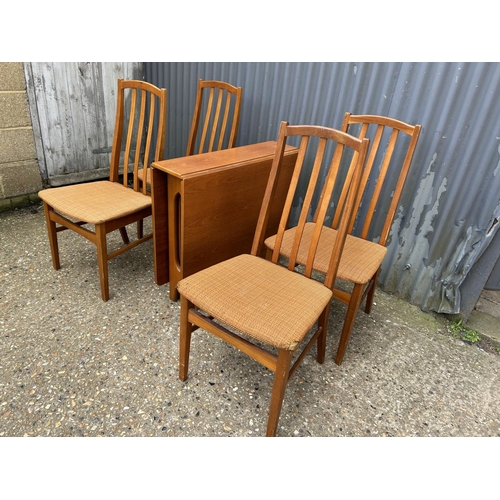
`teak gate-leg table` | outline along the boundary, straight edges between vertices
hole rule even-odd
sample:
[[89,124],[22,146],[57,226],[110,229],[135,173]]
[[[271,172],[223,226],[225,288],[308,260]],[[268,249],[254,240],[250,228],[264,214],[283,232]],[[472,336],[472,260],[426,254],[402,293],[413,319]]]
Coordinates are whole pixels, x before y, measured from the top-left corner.
[[[170,300],[178,300],[179,296],[176,286],[179,280],[200,270],[240,254],[250,252],[259,213],[276,147],[275,140],[230,149],[161,161],[152,164],[152,208],[155,281],[159,286],[170,282]],[[287,189],[297,157],[298,148],[287,146],[279,181],[278,190],[272,205],[266,237],[276,233]]]

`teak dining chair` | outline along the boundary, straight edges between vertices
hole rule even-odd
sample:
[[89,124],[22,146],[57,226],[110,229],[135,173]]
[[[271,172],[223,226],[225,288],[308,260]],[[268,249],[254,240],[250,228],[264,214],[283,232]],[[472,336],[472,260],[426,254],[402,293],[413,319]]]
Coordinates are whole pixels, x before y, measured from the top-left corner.
[[[337,130],[316,126],[290,126],[285,122],[281,122],[276,151],[264,197],[250,254],[243,254],[215,265],[182,279],[178,284],[181,300],[179,377],[184,381],[187,377],[191,337],[194,330],[200,327],[226,341],[275,373],[266,436],[275,436],[287,382],[314,343],[317,343],[317,361],[323,363],[325,356],[326,334],[333,286],[360,180],[369,140],[361,140]],[[341,166],[343,158],[350,156],[351,166],[345,182],[347,195],[343,201],[336,241],[331,253],[325,281],[321,282],[311,277],[313,269],[312,263],[318,244],[321,229],[330,201],[331,194],[335,186],[344,182]],[[276,246],[270,261],[258,256],[262,247],[271,202],[276,191],[285,146],[289,138],[300,137],[300,146],[279,226]],[[289,222],[300,176],[304,172],[309,179],[296,229],[296,234],[288,265],[281,263],[279,248]],[[300,244],[313,197],[319,188],[324,190],[312,236],[307,245]],[[299,251],[307,255],[304,272],[294,272]],[[291,365],[294,354],[300,346],[304,348]]]
[[[166,125],[167,91],[144,81],[118,79],[117,105],[115,126],[111,156],[109,180],[105,180],[53,188],[40,191],[39,195],[43,202],[54,270],[60,269],[60,264],[57,233],[70,228],[96,245],[102,298],[106,302],[109,298],[108,269],[108,261],[152,237],[152,233],[143,235],[142,220],[151,215],[151,198],[146,191],[146,185],[139,187],[138,171],[143,168],[149,169],[150,163],[163,159]],[[106,234],[118,229],[125,245],[108,255]],[[127,235],[126,226],[137,221],[138,232],[137,239],[131,243]],[[120,156],[123,151],[123,183],[119,181]],[[94,225],[94,231],[81,226],[84,225]],[[156,128],[153,124],[157,118]]]
[[[225,82],[212,80],[211,81],[199,79],[198,84],[195,106],[189,134],[186,156],[232,148],[236,141],[239,123],[242,95],[242,89]],[[151,173],[148,169],[147,176],[148,190],[151,183]],[[142,182],[145,174],[139,170],[139,178]]]
[[[242,95],[242,88],[220,81],[199,79],[195,107],[188,142],[186,156],[232,148],[235,144],[238,130]],[[203,123],[201,131],[199,127],[201,120]]]
[[[358,127],[358,133],[354,135],[361,139],[370,137],[370,148],[355,206],[337,276],[338,280],[343,280],[347,286],[340,287],[338,282],[333,291],[333,297],[348,305],[347,311],[336,355],[335,361],[339,366],[342,362],[360,303],[366,298],[365,311],[368,315],[371,311],[378,273],[387,251],[386,244],[401,195],[405,183],[421,129],[421,125],[411,125],[389,117],[370,115],[354,115],[346,112],[342,126],[342,131],[353,135],[353,128]],[[339,219],[334,216],[332,226],[323,228],[314,265],[315,270],[325,273],[328,268],[329,257],[336,238]],[[281,252],[285,256],[290,256],[295,229],[291,228],[285,234],[286,244],[282,246]],[[265,242],[269,254],[275,247],[276,237],[270,237]],[[305,225],[305,237],[311,239],[313,226]],[[379,196],[391,197],[392,190],[392,197],[389,204]],[[305,259],[301,258],[298,263],[305,264]],[[355,224],[357,235],[352,234]],[[343,191],[339,197],[345,196]],[[389,181],[393,182],[388,188]]]

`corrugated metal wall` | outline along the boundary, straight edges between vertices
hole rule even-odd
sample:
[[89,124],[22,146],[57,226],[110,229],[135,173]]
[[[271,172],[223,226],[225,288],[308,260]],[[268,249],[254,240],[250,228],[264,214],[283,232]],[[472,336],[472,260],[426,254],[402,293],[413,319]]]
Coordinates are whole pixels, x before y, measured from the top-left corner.
[[497,263],[488,279],[487,284],[486,282],[485,288],[491,290],[500,290],[500,260],[498,260]]
[[384,290],[397,294],[425,310],[449,313],[460,313],[460,285],[497,232],[500,215],[500,124],[500,63],[251,63],[162,63],[144,63],[145,80],[168,89],[168,121],[166,149],[168,157],[182,156],[185,152],[198,78],[223,80],[244,88],[240,130],[237,145],[276,139],[280,120],[286,120],[293,124],[306,123],[340,127],[345,112],[388,115],[413,124],[420,123],[423,128],[410,173],[392,229],[388,254],[384,262],[379,284]]

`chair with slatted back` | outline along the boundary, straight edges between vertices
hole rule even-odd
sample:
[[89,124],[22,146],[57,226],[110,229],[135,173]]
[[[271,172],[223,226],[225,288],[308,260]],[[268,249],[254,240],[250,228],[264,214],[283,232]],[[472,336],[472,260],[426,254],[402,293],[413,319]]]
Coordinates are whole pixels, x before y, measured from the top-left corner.
[[[236,142],[239,123],[242,98],[242,88],[220,81],[199,79],[198,84],[195,106],[189,134],[186,156],[203,153],[233,148]],[[148,190],[151,183],[150,171],[147,175]],[[142,182],[144,174],[140,170],[139,178]]]
[[[335,360],[339,366],[342,362],[357,312],[363,299],[366,298],[365,311],[369,315],[372,306],[376,284],[381,265],[387,252],[386,244],[421,130],[421,125],[411,125],[389,117],[370,115],[355,115],[346,112],[341,130],[362,139],[366,137],[370,137],[370,148],[355,206],[357,207],[351,219],[343,255],[338,270],[338,282],[333,291],[333,296],[348,306]],[[326,272],[330,253],[335,240],[339,220],[334,216],[330,226],[323,229],[314,265],[317,271]],[[284,256],[290,255],[294,232],[292,227],[285,235],[286,243],[281,250]],[[275,237],[270,237],[265,242],[268,254],[275,248]],[[305,232],[307,237],[311,237],[312,228],[306,225]],[[341,192],[340,198],[346,194]]]
[[[235,144],[238,130],[242,95],[242,88],[220,81],[199,79],[198,84],[196,102],[188,142],[186,156],[232,148]],[[201,121],[203,123],[200,130]]]
[[[60,265],[57,235],[61,230],[71,229],[96,245],[102,298],[106,302],[109,298],[108,269],[108,261],[152,237],[152,233],[144,235],[142,229],[142,220],[151,215],[151,197],[147,194],[145,185],[140,188],[138,173],[143,168],[149,169],[150,163],[163,159],[166,127],[166,106],[167,94],[165,90],[143,81],[118,79],[118,85],[116,119],[111,156],[109,180],[105,180],[47,189],[39,192],[39,196],[43,201],[54,270],[59,269]],[[106,235],[115,229],[120,231],[124,246],[108,254]],[[131,242],[127,234],[126,226],[137,221],[138,226],[138,238]],[[120,157],[123,152],[123,183],[119,180]],[[94,230],[88,228],[82,226],[94,226]]]
[[[275,436],[287,382],[312,346],[316,343],[318,362],[323,363],[325,356],[326,334],[333,287],[369,143],[368,139],[361,140],[337,130],[316,126],[290,126],[285,122],[281,122],[277,146],[254,237],[251,254],[243,254],[200,271],[179,281],[178,288],[181,299],[179,376],[186,381],[192,332],[199,327],[226,341],[275,373],[267,429],[267,436]],[[277,244],[270,260],[260,257],[271,203],[276,191],[285,146],[288,140],[300,140],[298,156],[289,187],[277,235]],[[344,201],[335,244],[331,252],[325,282],[312,278],[312,264],[322,227],[334,188],[345,183],[348,188]],[[292,215],[297,219],[296,234],[288,264],[281,262],[279,246]],[[319,189],[324,189],[310,243],[303,246],[301,238],[313,200]],[[302,209],[298,217],[292,210],[293,201],[300,195],[297,191],[304,184]],[[304,272],[296,272],[296,261],[300,253],[307,256]],[[350,167],[346,176],[345,161]]]

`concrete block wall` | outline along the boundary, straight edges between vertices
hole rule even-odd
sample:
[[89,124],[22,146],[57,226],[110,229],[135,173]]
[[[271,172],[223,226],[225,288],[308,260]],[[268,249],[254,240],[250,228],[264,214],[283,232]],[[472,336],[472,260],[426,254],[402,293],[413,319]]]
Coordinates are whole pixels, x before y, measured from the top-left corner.
[[37,193],[42,187],[42,181],[39,169],[26,89],[26,83],[22,62],[0,62],[0,211],[31,204],[38,201]]

